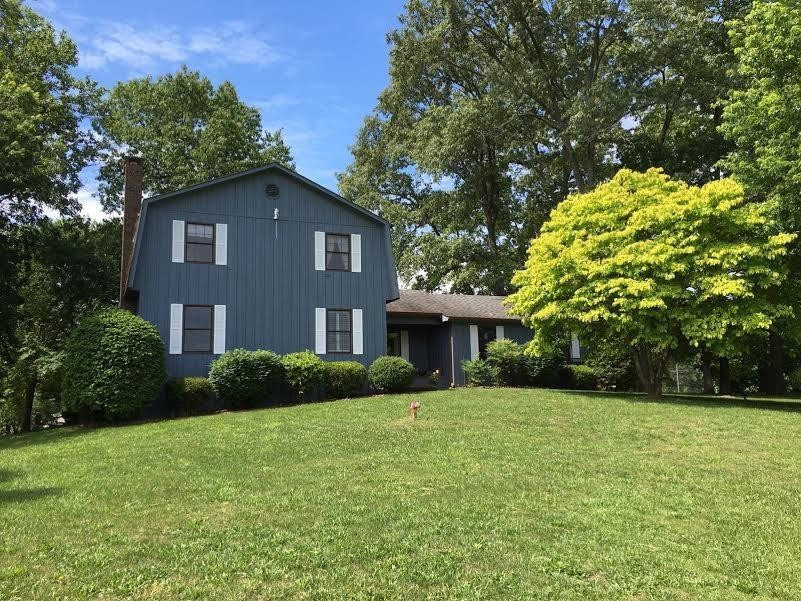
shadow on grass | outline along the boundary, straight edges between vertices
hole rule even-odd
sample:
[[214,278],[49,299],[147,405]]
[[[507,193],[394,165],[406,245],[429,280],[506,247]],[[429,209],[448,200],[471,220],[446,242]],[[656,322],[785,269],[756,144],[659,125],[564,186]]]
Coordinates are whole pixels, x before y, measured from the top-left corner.
[[[27,502],[62,493],[62,489],[55,487],[38,487],[27,489],[8,489],[0,488],[0,506],[8,504]],[[21,476],[22,472],[14,470],[0,470],[0,484],[4,484],[13,480]]]
[[563,390],[564,393],[603,398],[617,398],[634,402],[660,405],[669,404],[710,408],[743,408],[750,409],[801,413],[801,399],[748,399],[733,397],[685,395],[668,394],[659,399],[650,399],[641,393],[632,393],[568,390]]
[[0,451],[8,449],[20,448],[42,444],[55,444],[92,431],[92,429],[78,426],[65,426],[55,428],[27,433],[8,436],[0,436]]

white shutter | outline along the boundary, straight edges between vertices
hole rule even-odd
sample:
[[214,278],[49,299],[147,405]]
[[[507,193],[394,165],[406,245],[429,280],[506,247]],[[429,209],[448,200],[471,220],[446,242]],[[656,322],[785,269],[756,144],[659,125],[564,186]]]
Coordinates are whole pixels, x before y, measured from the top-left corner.
[[581,357],[580,352],[580,342],[576,334],[572,334],[571,340],[570,353],[571,360],[576,361],[580,361]]
[[363,313],[362,309],[352,309],[352,322],[353,350],[353,354],[359,355],[363,354]]
[[215,227],[215,263],[218,265],[227,265],[227,224],[221,223],[223,224],[218,223]]
[[321,355],[326,354],[326,308],[315,308],[315,353]]
[[182,354],[182,336],[183,326],[182,322],[183,318],[183,304],[170,304],[170,329],[169,354]]
[[361,235],[357,234],[351,234],[351,272],[361,272],[362,268],[362,263],[361,259],[362,255],[361,250]]
[[314,233],[315,247],[314,251],[315,261],[315,270],[321,271],[325,271],[325,232],[315,231]]
[[470,343],[470,352],[472,361],[479,358],[479,348],[478,329],[478,325],[469,325]]
[[173,220],[172,225],[172,262],[180,263],[184,262],[185,230],[185,224],[183,220]]
[[408,330],[401,330],[400,335],[400,347],[401,357],[407,361],[409,361],[409,335]]
[[504,340],[505,336],[505,332],[504,327],[503,325],[496,325],[496,340]]
[[223,354],[226,350],[226,305],[214,305],[213,354]]

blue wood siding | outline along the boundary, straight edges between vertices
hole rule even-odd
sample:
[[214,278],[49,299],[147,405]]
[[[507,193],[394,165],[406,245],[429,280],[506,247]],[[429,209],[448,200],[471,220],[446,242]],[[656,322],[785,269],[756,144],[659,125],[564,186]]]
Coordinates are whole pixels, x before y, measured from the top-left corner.
[[[242,177],[154,202],[147,206],[147,214],[140,240],[138,261],[132,288],[139,290],[139,314],[157,327],[168,349],[171,304],[226,304],[226,348],[269,349],[281,354],[315,347],[315,307],[363,309],[364,355],[332,354],[321,357],[327,360],[357,360],[367,365],[386,352],[386,299],[391,298],[395,275],[386,226],[290,176],[270,171]],[[227,266],[171,262],[172,220],[227,223]],[[362,271],[358,273],[314,270],[314,231],[361,234]],[[214,354],[167,355],[167,371],[170,376],[206,375]],[[280,199],[265,198],[264,188],[268,183],[280,186]],[[275,208],[279,209],[279,220],[272,219]]]

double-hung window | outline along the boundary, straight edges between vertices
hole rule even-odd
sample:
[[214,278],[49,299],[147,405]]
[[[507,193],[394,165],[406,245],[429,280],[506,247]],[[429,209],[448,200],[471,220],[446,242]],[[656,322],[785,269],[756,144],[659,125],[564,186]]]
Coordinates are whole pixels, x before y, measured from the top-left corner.
[[183,305],[183,352],[212,353],[213,313],[214,307],[207,305]]
[[347,271],[351,271],[351,235],[333,234],[326,233],[326,254],[325,259],[326,270]]
[[186,262],[204,263],[214,263],[215,249],[215,225],[209,224],[186,222],[185,249],[185,258]]
[[353,331],[352,310],[328,309],[326,313],[326,345],[328,353],[352,353]]

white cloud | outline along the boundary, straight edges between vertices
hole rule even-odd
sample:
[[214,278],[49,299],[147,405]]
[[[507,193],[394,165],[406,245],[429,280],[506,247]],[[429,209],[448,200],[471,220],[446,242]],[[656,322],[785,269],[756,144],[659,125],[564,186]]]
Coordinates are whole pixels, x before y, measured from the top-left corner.
[[248,103],[257,108],[261,111],[264,112],[296,106],[303,102],[301,98],[284,93],[277,93],[264,100],[257,100]]
[[265,38],[249,25],[238,21],[225,22],[215,27],[190,28],[186,29],[162,25],[145,27],[135,27],[126,23],[111,21],[92,22],[84,17],[74,15],[69,19],[71,32],[81,43],[80,64],[84,69],[97,70],[112,64],[121,65],[137,70],[144,70],[159,64],[174,64],[200,58],[222,65],[231,64],[263,66],[290,61],[288,55],[269,44]]

